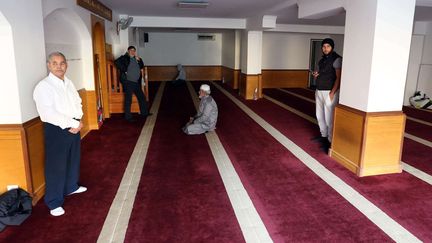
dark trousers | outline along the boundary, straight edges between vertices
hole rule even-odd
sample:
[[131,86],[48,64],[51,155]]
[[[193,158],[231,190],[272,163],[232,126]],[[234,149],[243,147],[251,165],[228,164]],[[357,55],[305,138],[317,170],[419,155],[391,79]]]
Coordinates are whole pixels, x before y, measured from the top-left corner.
[[46,191],[44,199],[46,204],[50,209],[54,209],[63,205],[64,200],[64,196],[69,194],[78,189],[78,185],[80,165],[80,134],[73,134],[68,131],[70,129],[62,129],[59,127],[48,123],[44,123],[45,149],[45,171]]
[[147,103],[143,92],[139,83],[135,82],[127,81],[125,81],[121,84],[123,84],[124,96],[124,106],[125,118],[127,119],[131,119],[132,117],[131,110],[132,98],[132,94],[135,94],[139,103],[140,113],[143,117],[148,115]]

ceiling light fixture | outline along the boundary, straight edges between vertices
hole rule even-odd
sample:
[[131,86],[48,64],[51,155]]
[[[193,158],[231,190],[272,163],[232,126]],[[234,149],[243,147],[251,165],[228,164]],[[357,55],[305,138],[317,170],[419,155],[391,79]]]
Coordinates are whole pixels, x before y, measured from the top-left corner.
[[209,6],[209,3],[204,1],[179,1],[177,5],[180,8],[205,8]]

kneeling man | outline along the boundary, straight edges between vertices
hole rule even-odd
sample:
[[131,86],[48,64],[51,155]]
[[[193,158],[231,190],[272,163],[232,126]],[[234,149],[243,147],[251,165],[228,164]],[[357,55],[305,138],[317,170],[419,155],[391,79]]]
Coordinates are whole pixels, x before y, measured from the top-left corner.
[[199,96],[200,100],[199,110],[196,115],[190,118],[190,120],[183,129],[184,132],[189,135],[197,134],[201,134],[209,131],[213,131],[216,127],[216,125],[218,114],[218,109],[216,104],[214,100],[210,95],[210,85],[204,84],[200,86]]

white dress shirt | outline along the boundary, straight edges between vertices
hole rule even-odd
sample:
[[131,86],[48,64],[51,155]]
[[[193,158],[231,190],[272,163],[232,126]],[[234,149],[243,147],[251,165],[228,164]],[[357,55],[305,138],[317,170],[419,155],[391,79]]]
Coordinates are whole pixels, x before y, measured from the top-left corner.
[[43,121],[58,126],[63,129],[68,128],[78,128],[80,123],[80,122],[74,119],[81,119],[83,115],[82,108],[81,99],[76,89],[71,81],[66,77],[62,80],[50,72],[49,75],[38,83],[34,91],[33,95],[40,118]]

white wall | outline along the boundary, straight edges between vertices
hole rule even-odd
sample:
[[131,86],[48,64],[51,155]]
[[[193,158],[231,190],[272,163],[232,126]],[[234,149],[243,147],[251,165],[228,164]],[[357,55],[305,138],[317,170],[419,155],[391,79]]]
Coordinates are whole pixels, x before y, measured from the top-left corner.
[[197,33],[176,33],[154,32],[148,32],[149,38],[149,42],[145,44],[145,47],[139,47],[139,53],[143,58],[146,65],[174,65],[178,64],[189,65],[221,65],[222,61],[222,33],[215,33],[215,41],[197,41]]
[[235,31],[229,31],[222,33],[222,65],[230,68],[235,69],[236,53],[236,36]]
[[[7,75],[2,71],[2,80],[9,82],[14,85],[9,86],[10,90],[4,90],[8,93],[0,96],[1,108],[0,124],[6,124],[23,123],[37,116],[35,105],[32,96],[34,87],[38,81],[42,79],[46,74],[45,59],[44,35],[42,15],[42,8],[40,0],[29,1],[23,0],[16,0],[14,1],[0,1],[0,10],[10,24],[13,36],[13,51],[15,58],[11,55],[2,55],[2,58],[6,61],[14,63],[16,70],[16,74],[6,70]],[[9,111],[9,108],[2,109],[4,105],[9,106],[13,106],[20,112],[4,113]],[[19,94],[19,102],[13,102],[17,99],[10,97],[15,94]],[[8,66],[2,66],[2,70]],[[17,103],[20,108],[16,107]]]
[[76,29],[75,23],[65,14],[63,10],[56,10],[44,19],[45,43],[47,57],[51,52],[60,51],[66,56],[68,63],[68,67],[66,75],[75,85],[76,89],[80,89],[85,87],[85,78],[83,74],[83,60],[80,35]]
[[422,91],[426,93],[429,97],[432,97],[432,22],[416,22],[415,24],[416,28],[413,35],[411,43],[409,64],[408,67],[407,80],[405,88],[404,101],[404,105],[409,105],[409,98],[413,95],[415,91]]
[[0,53],[0,57],[10,57],[8,58],[0,58],[0,65],[2,73],[2,77],[0,80],[1,87],[0,92],[0,113],[0,124],[10,124],[19,123],[21,120],[21,111],[17,78],[17,72],[15,62],[14,47],[12,31],[11,27],[9,23],[0,11],[0,46],[1,44]]
[[422,56],[424,39],[424,35],[413,35],[412,38],[410,51],[410,55],[407,74],[404,97],[404,105],[409,105],[409,98],[414,94],[417,89],[418,80],[418,76],[420,68]]
[[342,55],[343,43],[343,35],[335,35],[309,34],[291,33],[269,32],[264,32],[263,37],[263,46],[262,69],[309,69],[310,49],[310,39],[323,39],[331,36],[335,42],[335,51]]
[[[46,17],[55,11],[62,11],[69,19],[71,28],[60,28],[55,34],[69,36],[73,32],[79,35],[79,42],[76,42],[75,45],[80,45],[81,49],[81,53],[79,55],[76,51],[76,47],[68,46],[70,44],[63,39],[61,39],[54,44],[65,44],[66,46],[57,45],[56,48],[62,48],[58,51],[65,51],[71,54],[71,58],[67,55],[65,56],[69,59],[82,59],[78,62],[72,60],[71,66],[66,74],[69,78],[82,76],[77,85],[77,89],[82,88],[89,90],[94,90],[93,50],[92,41],[91,15],[97,15],[77,5],[76,1],[42,0],[43,15],[44,19]],[[111,21],[104,19],[105,31],[105,42],[113,45],[113,53],[119,52],[120,44],[120,37],[117,33],[116,26],[116,22],[118,19],[118,14],[113,11],[113,20]],[[56,46],[47,45],[47,47],[50,49]],[[79,71],[79,66],[81,66],[81,71]],[[49,42],[53,44],[53,40]],[[51,29],[47,30],[51,32]]]
[[240,68],[242,73],[246,74],[247,72],[247,60],[248,56],[247,55],[248,35],[248,31],[246,30],[242,30],[240,36],[241,34],[240,43]]

